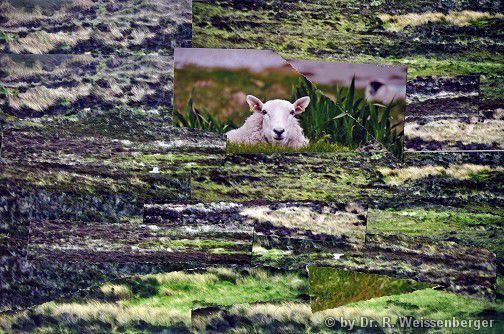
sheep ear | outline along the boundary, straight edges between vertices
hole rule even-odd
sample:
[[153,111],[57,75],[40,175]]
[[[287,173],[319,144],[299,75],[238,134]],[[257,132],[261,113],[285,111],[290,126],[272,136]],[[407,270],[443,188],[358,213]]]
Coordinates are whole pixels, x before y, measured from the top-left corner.
[[310,97],[306,96],[295,101],[293,105],[295,109],[296,114],[299,114],[305,111],[305,110],[308,106],[310,102]]
[[263,104],[261,100],[256,97],[252,95],[248,95],[246,98],[246,100],[248,104],[250,107],[251,112],[258,112],[262,111]]

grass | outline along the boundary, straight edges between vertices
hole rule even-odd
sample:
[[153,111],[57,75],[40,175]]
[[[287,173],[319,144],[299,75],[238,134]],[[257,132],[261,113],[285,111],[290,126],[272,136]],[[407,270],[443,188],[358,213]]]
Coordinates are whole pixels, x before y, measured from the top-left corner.
[[106,283],[99,288],[101,293],[103,294],[104,298],[118,300],[131,298],[132,297],[132,293],[130,287],[126,285],[120,285],[116,284]]
[[315,142],[311,142],[306,146],[299,148],[288,147],[264,143],[252,145],[245,144],[229,143],[226,144],[226,153],[244,154],[265,153],[289,153],[312,152],[324,152],[328,153],[333,152],[348,152],[352,150],[350,147],[339,144],[331,143],[324,138],[322,138]]
[[186,127],[190,128],[203,130],[216,132],[222,134],[237,127],[233,122],[229,120],[223,121],[213,116],[205,109],[199,110],[195,108],[192,96],[188,100],[185,112],[185,114],[175,110],[174,113],[174,124],[180,127]]
[[439,12],[410,13],[401,15],[379,14],[378,17],[384,22],[384,29],[395,32],[404,30],[407,27],[414,27],[437,22],[461,27],[478,24],[483,20],[487,19],[502,19],[504,17],[501,13],[493,14],[486,12],[479,12],[467,10],[459,11],[460,12],[451,11],[447,14]]
[[19,37],[17,34],[13,33],[9,33],[1,31],[0,32],[0,41],[7,42],[5,43],[10,43],[16,41]]
[[82,28],[72,32],[65,32],[61,31],[54,33],[49,33],[45,31],[36,31],[27,35],[26,37],[18,38],[9,43],[9,48],[12,53],[22,53],[43,54],[48,53],[54,50],[65,51],[76,45],[81,41],[89,39],[92,34],[92,29]]
[[73,88],[65,88],[61,87],[55,88],[48,88],[44,86],[37,86],[26,91],[26,92],[15,95],[7,95],[9,104],[9,106],[15,109],[20,110],[24,108],[30,109],[35,111],[42,112],[55,105],[68,105],[76,101],[81,97],[89,95],[92,89],[91,84],[83,84]]
[[390,295],[398,295],[432,287],[430,284],[418,282],[411,280],[396,279],[384,276],[348,271],[331,268],[315,267],[308,267],[310,288],[311,304],[311,308],[313,312],[321,311],[326,309],[330,309],[354,302]]
[[300,124],[308,138],[315,140],[329,136],[329,142],[342,144],[353,148],[365,145],[376,140],[382,144],[397,156],[401,157],[403,152],[403,134],[401,130],[402,122],[392,123],[391,114],[394,108],[400,108],[404,114],[404,107],[394,103],[388,106],[384,106],[376,104],[368,104],[363,97],[359,95],[355,87],[355,78],[353,78],[350,86],[337,88],[335,94],[335,101],[331,100],[306,79],[299,79],[297,86],[293,88],[292,100],[305,96],[310,96],[311,101],[309,107],[300,117]]
[[359,245],[363,245],[365,237],[365,216],[366,210],[359,205],[350,205],[346,208],[337,210],[328,205],[319,210],[309,207],[298,206],[294,207],[287,206],[273,209],[267,206],[262,206],[243,209],[241,214],[251,219],[257,223],[267,223],[268,225],[290,229],[295,233],[298,232],[302,234],[305,230],[315,234],[339,235],[347,241]]
[[493,167],[484,165],[468,164],[462,164],[458,165],[452,165],[448,167],[440,166],[411,167],[399,168],[395,168],[383,167],[378,169],[383,176],[386,183],[392,185],[401,185],[405,183],[437,176],[441,176],[448,177],[459,180],[470,180],[481,181],[481,178],[489,177],[489,173],[495,174],[503,172],[504,168],[500,167]]
[[408,78],[411,79],[417,76],[447,76],[479,74],[486,75],[500,75],[504,74],[504,66],[502,65],[504,58],[500,54],[490,55],[483,55],[471,52],[467,52],[459,55],[443,56],[426,56],[420,55],[416,56],[396,57],[388,57],[381,60],[385,63],[400,64],[408,66]]
[[370,210],[368,216],[368,231],[372,233],[399,233],[414,236],[423,236],[438,240],[455,240],[459,243],[485,248],[497,254],[497,258],[504,258],[504,249],[502,241],[502,223],[504,214],[504,210],[499,210],[495,207],[490,208],[483,212],[450,207],[413,207],[399,210],[395,209],[379,210]]
[[91,329],[102,331],[106,328],[108,332],[154,332],[157,326],[169,327],[180,326],[188,328],[191,322],[190,315],[191,308],[213,305],[228,305],[261,301],[296,301],[299,295],[306,294],[308,290],[308,281],[302,272],[274,272],[263,269],[236,270],[228,268],[210,268],[206,271],[194,272],[173,272],[128,278],[115,283],[106,283],[85,298],[76,298],[47,303],[36,307],[32,311],[22,312],[11,316],[5,315],[0,317],[0,330],[27,329],[34,325],[34,321],[38,321],[35,332],[50,332],[55,330],[59,332],[94,331]]
[[464,144],[476,143],[492,145],[493,144],[497,145],[501,148],[504,147],[504,136],[496,136],[495,133],[504,133],[504,121],[488,119],[483,122],[468,123],[455,120],[440,120],[421,125],[415,122],[411,122],[406,125],[406,132],[409,139],[420,138],[427,141],[446,141],[452,143],[460,142]]
[[298,295],[306,292],[307,286],[302,277],[295,273],[276,274],[270,273],[263,269],[252,269],[249,275],[225,268],[209,269],[208,273],[200,273],[188,274],[180,272],[142,277],[142,284],[147,284],[151,278],[157,281],[156,291],[172,291],[167,295],[153,294],[149,296],[137,296],[125,303],[133,306],[168,307],[187,311],[196,306],[221,305],[231,305],[241,302],[250,302],[264,300],[295,300]]
[[[405,294],[381,297],[349,304],[340,307],[312,313],[308,303],[290,302],[235,305],[227,310],[225,319],[213,319],[209,317],[209,323],[224,323],[232,319],[235,333],[269,333],[274,332],[289,333],[293,332],[300,333],[347,333],[349,329],[329,328],[325,325],[325,320],[329,317],[338,320],[342,319],[355,321],[356,327],[352,332],[418,333],[474,333],[477,328],[424,328],[416,330],[405,328],[380,328],[383,324],[383,317],[389,318],[391,324],[395,324],[400,317],[406,317],[416,319],[450,320],[455,316],[458,320],[467,319],[474,319],[479,320],[494,319],[494,327],[476,331],[483,333],[501,333],[503,327],[502,316],[504,309],[504,303],[496,302],[490,302],[466,298],[440,291],[424,289]],[[359,328],[361,321],[370,319],[374,320],[379,324],[378,328]],[[207,323],[203,317],[198,319],[198,326],[204,329]]]
[[16,97],[16,99],[19,95],[19,91],[17,89],[13,88],[9,88],[4,86],[0,86],[0,98],[5,98]]
[[[343,316],[344,318],[357,319],[362,316],[372,318],[380,322],[383,316],[387,316],[391,318],[391,323],[395,323],[399,317],[409,317],[442,320],[447,320],[453,317],[460,319],[499,319],[504,311],[504,303],[498,302],[490,302],[458,296],[454,294],[428,289],[424,289],[405,294],[394,296],[387,296],[366,301],[362,301],[337,308],[320,312],[315,314],[322,318],[330,315],[336,318]],[[446,328],[439,331],[442,333],[463,333],[468,331],[462,327],[458,329]]]
[[[426,289],[404,294],[375,298],[313,313],[308,303],[301,301],[300,297],[308,293],[308,280],[302,272],[271,271],[260,268],[241,270],[226,268],[210,268],[204,271],[190,272],[176,272],[139,276],[123,279],[117,282],[104,284],[84,297],[77,297],[46,303],[30,310],[0,315],[0,332],[67,333],[92,332],[129,333],[150,333],[171,330],[183,333],[190,331],[191,322],[190,313],[191,308],[214,305],[229,306],[228,312],[235,320],[239,327],[245,323],[249,333],[260,327],[271,330],[291,324],[296,324],[314,331],[327,332],[323,321],[328,315],[335,318],[356,319],[367,317],[378,320],[385,316],[390,317],[393,324],[399,316],[432,319],[450,319],[454,317],[466,319],[499,319],[504,311],[504,303],[499,301],[495,303],[466,298],[445,292]],[[314,282],[311,276],[312,289],[319,290],[329,296],[340,293],[338,278],[347,283],[342,275],[327,275],[326,268],[319,268],[320,280]],[[399,288],[411,291],[410,287],[390,284],[383,289]],[[379,292],[382,287],[375,284],[372,289]],[[357,280],[358,285],[365,283]]]
[[[121,1],[115,2],[112,7],[109,1],[101,0],[51,0],[30,2],[20,1],[9,2],[5,1],[0,3],[0,11],[6,22],[2,23],[6,30],[21,31],[22,37],[3,37],[6,42],[3,46],[7,51],[18,53],[27,53],[40,54],[70,52],[74,47],[85,48],[88,52],[99,53],[138,54],[145,50],[145,40],[159,40],[159,46],[155,51],[174,48],[166,45],[166,41],[160,41],[166,35],[174,35],[179,28],[190,23],[190,4],[185,1],[180,2],[175,6],[169,6],[162,2],[153,0],[147,0],[133,4]],[[39,26],[41,21],[45,24],[43,30],[31,28]],[[181,43],[180,38],[172,37],[177,46]],[[146,48],[155,48],[151,45]],[[61,26],[61,21],[66,24]],[[133,27],[129,24],[134,22]]]
[[196,109],[214,111],[213,115],[222,121],[228,120],[241,125],[250,113],[250,109],[246,102],[246,96],[250,94],[268,100],[280,97],[287,98],[290,94],[292,86],[300,76],[297,72],[290,68],[270,68],[256,73],[246,69],[209,68],[198,66],[186,66],[180,69],[175,69],[174,104],[174,110],[186,113],[188,102],[191,99]]
[[[302,148],[288,148],[265,144],[247,145],[227,144],[227,153],[278,153],[301,152],[345,152],[378,141],[397,156],[402,158],[403,148],[403,142],[402,121],[393,124],[391,114],[395,108],[399,108],[403,114],[404,106],[393,104],[386,106],[375,104],[368,104],[362,95],[355,87],[355,78],[349,87],[336,88],[334,101],[326,96],[303,76],[292,88],[292,101],[305,96],[310,96],[311,102],[307,109],[299,118],[299,122],[305,133],[312,143]],[[231,120],[223,121],[204,109],[200,111],[194,108],[194,100],[190,97],[185,108],[185,112],[175,111],[175,125],[183,127],[187,127],[223,133],[237,127]]]

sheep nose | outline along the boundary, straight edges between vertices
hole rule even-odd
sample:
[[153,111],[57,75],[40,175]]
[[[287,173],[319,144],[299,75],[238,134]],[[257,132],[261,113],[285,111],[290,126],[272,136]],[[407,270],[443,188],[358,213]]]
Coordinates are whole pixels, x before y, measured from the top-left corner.
[[276,128],[273,129],[273,130],[277,136],[281,136],[285,131],[284,129]]

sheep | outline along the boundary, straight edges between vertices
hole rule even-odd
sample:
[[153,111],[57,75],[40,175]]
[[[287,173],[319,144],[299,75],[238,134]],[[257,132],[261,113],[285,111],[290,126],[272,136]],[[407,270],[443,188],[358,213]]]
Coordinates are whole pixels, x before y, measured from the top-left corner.
[[367,86],[365,90],[365,96],[367,101],[371,103],[375,102],[383,104],[388,105],[393,102],[395,98],[395,94],[394,90],[381,80],[372,80]]
[[248,117],[243,125],[239,128],[226,133],[228,142],[240,144],[253,144],[266,143],[296,148],[299,148],[307,145],[309,141],[304,135],[303,130],[295,117],[305,111],[310,102],[310,98],[307,96],[296,100],[293,104],[288,101],[279,99],[267,101],[265,104],[255,96],[247,95],[246,100],[251,109],[252,115]]

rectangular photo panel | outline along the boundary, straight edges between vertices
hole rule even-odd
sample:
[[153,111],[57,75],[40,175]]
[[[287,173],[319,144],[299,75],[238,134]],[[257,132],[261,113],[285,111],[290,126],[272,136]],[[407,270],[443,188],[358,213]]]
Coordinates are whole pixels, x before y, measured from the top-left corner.
[[378,168],[388,186],[404,189],[407,193],[419,193],[422,203],[475,207],[480,206],[484,207],[488,206],[496,208],[502,207],[504,203],[504,190],[501,180],[504,176],[504,151],[479,151],[453,152],[411,152],[405,154],[404,165],[396,168]]
[[28,257],[38,260],[47,260],[62,263],[82,262],[97,263],[145,263],[176,264],[182,268],[190,268],[205,267],[209,265],[249,265],[250,261],[253,233],[253,226],[244,222],[239,212],[241,205],[218,203],[213,204],[193,203],[179,204],[148,204],[144,207],[143,218],[127,217],[116,223],[108,223],[100,221],[78,220],[33,220],[31,224],[28,251]]
[[297,239],[311,241],[327,241],[347,247],[357,249],[364,247],[367,221],[367,207],[356,203],[308,202],[269,202],[262,205],[259,201],[258,205],[249,206],[242,212],[254,226],[254,233],[259,236],[268,236]]
[[11,162],[57,164],[61,167],[66,166],[70,169],[76,166],[92,167],[96,170],[115,170],[130,174],[146,172],[172,174],[188,174],[193,167],[192,163],[200,161],[208,162],[215,161],[220,162],[225,156],[225,142],[218,134],[197,132],[192,130],[173,127],[169,121],[158,115],[127,108],[122,109],[82,110],[75,115],[46,118],[15,120],[15,126],[9,126],[4,130],[0,157]]
[[[269,50],[205,49],[175,49],[175,74],[174,119],[175,125],[218,132],[227,136],[227,153],[323,152],[378,151],[388,149],[400,158],[402,151],[402,127],[406,73],[404,68],[394,68],[390,71],[375,65],[367,65],[379,69],[370,75],[366,66],[362,67],[346,64],[350,68],[343,72],[337,68],[330,71],[321,65],[320,71],[328,74],[310,75],[319,82],[322,89],[305,74],[310,74],[310,66],[316,67],[317,63],[292,63]],[[306,73],[300,73],[295,66],[301,67]],[[397,83],[403,81],[402,87]],[[350,71],[353,75],[348,79]],[[341,71],[341,77],[336,76]]]
[[254,221],[254,243],[252,251],[252,266],[269,266],[286,269],[299,269],[311,265],[330,264],[344,256],[364,250],[365,244],[367,217],[367,207],[354,203],[341,204],[328,202],[298,203],[275,205],[267,210],[254,208],[254,212],[249,215]]
[[467,205],[453,206],[433,204],[422,201],[416,203],[408,204],[398,207],[386,207],[370,209],[368,213],[368,233],[400,233],[412,237],[427,237],[434,241],[453,241],[460,245],[470,246],[485,249],[496,254],[497,272],[501,271],[504,263],[504,225],[500,222],[504,221],[504,212],[495,209],[496,205]]
[[172,54],[175,46],[190,47],[192,36],[192,13],[190,0],[147,0],[140,2],[133,0],[112,1],[104,0],[51,0],[47,1],[35,0],[1,0],[0,5],[0,52],[18,54],[59,54],[63,53],[80,54],[84,53],[103,54],[130,54],[135,55],[141,53]]
[[426,283],[403,279],[397,279],[386,276],[343,270],[327,267],[308,266],[307,268],[309,275],[311,306],[312,312],[316,312],[339,307],[348,304],[385,296],[406,294],[414,291],[433,288],[434,285]]
[[[500,112],[498,98],[490,96],[484,96],[486,101],[482,101],[480,82],[482,78],[478,75],[466,75],[464,76],[442,77],[417,77],[408,82],[408,101],[405,134],[407,151],[496,151],[504,149],[504,122]],[[497,101],[491,101],[492,97]],[[485,90],[492,92],[489,88]]]
[[[128,56],[103,56],[87,54],[72,55],[68,54],[45,54],[41,55],[25,54],[0,55],[0,103],[3,117],[7,121],[14,121],[21,118],[39,118],[45,116],[74,115],[89,111],[115,110],[118,112],[128,108],[139,114],[145,113],[166,116],[171,108],[172,86],[171,70],[173,65],[173,57],[152,55]],[[138,75],[139,70],[143,75]]]
[[223,202],[219,203],[176,202],[164,204],[146,205],[144,209],[144,224],[151,229],[164,231],[162,237],[153,236],[151,243],[154,248],[162,248],[166,250],[165,258],[172,262],[178,262],[182,264],[196,263],[201,267],[212,265],[240,265],[245,266],[250,265],[253,236],[253,226],[246,223],[242,213],[243,205],[239,203]]

